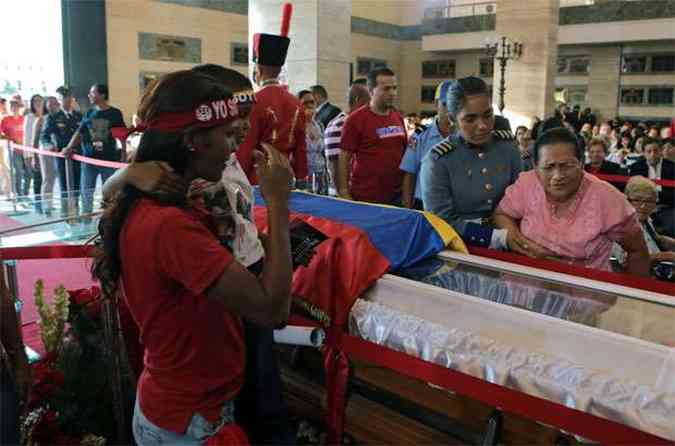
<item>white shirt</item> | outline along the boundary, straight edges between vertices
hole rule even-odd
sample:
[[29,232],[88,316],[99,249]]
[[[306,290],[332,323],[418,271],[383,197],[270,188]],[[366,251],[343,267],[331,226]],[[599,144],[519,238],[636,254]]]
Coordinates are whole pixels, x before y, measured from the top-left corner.
[[211,214],[229,222],[226,231],[227,244],[236,260],[246,267],[251,266],[263,258],[264,254],[264,249],[258,235],[258,231],[255,224],[253,208],[255,199],[253,188],[233,152],[224,170],[220,182],[212,183],[200,179],[193,182],[190,195],[197,193],[201,194]]
[[[649,179],[655,180],[654,179],[660,180],[661,178],[661,173],[663,161],[662,158],[657,165],[655,167],[648,163],[648,171]],[[659,193],[663,190],[661,185],[657,185],[657,190]]]

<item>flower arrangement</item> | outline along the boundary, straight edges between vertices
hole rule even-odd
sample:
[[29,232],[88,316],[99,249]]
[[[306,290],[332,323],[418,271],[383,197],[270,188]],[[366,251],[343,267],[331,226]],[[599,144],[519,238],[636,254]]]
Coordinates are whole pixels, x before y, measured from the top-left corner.
[[42,280],[38,280],[36,283],[34,296],[37,309],[40,316],[41,339],[45,348],[48,353],[58,353],[63,341],[63,336],[66,323],[68,319],[69,311],[69,303],[68,294],[63,286],[58,287],[55,291],[55,296],[53,305],[47,305],[44,300],[44,285]]
[[21,421],[22,445],[65,445],[100,446],[106,444],[106,439],[114,437],[114,421],[111,377],[112,361],[104,340],[103,322],[101,312],[103,299],[99,288],[68,291],[62,286],[56,289],[53,305],[46,305],[44,298],[44,284],[38,280],[35,289],[35,300],[41,320],[42,338],[48,355],[33,366],[33,389],[27,407],[28,414]]

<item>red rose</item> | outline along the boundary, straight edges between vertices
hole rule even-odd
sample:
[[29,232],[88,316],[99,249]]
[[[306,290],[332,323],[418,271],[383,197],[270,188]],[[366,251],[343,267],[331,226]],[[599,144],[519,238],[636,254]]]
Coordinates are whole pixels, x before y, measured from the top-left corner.
[[32,370],[33,374],[33,384],[31,390],[30,399],[28,403],[28,408],[32,409],[42,405],[53,396],[55,392],[63,386],[65,381],[65,377],[61,371],[55,370],[52,363],[45,361],[41,361],[34,365]]
[[102,303],[101,289],[95,286],[88,289],[68,290],[71,304],[78,306],[83,307],[90,319],[97,319],[101,313]]
[[70,302],[80,306],[85,305],[95,300],[100,299],[101,295],[100,288],[94,286],[88,289],[69,290],[68,292],[70,300]]

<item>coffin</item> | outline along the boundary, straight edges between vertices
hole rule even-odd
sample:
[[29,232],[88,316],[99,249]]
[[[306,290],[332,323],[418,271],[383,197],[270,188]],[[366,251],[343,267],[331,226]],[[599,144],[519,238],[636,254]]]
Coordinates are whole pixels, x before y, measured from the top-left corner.
[[[665,439],[675,440],[675,297],[470,255],[445,252],[414,267],[384,276],[357,300],[350,313],[349,332],[363,339],[471,375],[480,379],[620,423]],[[444,389],[433,390],[424,382],[415,383],[394,373],[380,370],[375,375],[361,364],[356,364],[354,378],[372,387],[369,396],[371,400],[401,399],[381,410],[402,413],[411,401],[463,425],[476,428],[476,413],[482,413],[478,430],[490,412],[476,408],[459,412],[455,406],[470,404]],[[542,427],[533,422],[522,424],[509,438],[511,443],[553,440],[550,432],[537,440],[530,435]],[[365,396],[355,391],[347,411],[347,431],[363,431],[368,422],[358,423],[348,416]],[[428,440],[437,442],[438,431],[447,431],[446,423],[420,423],[419,436],[430,427],[437,430]],[[431,396],[430,392],[445,393],[447,397],[440,406],[432,400],[444,397]],[[412,427],[421,420],[408,420]],[[377,440],[386,442],[386,435]]]

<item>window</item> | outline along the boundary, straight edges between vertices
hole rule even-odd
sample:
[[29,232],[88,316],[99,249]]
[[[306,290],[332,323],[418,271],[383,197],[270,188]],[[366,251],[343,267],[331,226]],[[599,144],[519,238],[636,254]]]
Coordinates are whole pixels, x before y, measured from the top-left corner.
[[646,72],[647,62],[647,56],[626,56],[623,63],[622,68],[623,73],[642,73]]
[[385,67],[387,66],[387,62],[383,60],[366,58],[357,58],[357,75],[367,75],[371,71],[376,68]]
[[248,46],[243,43],[237,43],[233,42],[231,45],[231,65],[248,65]]
[[434,102],[435,94],[436,87],[432,86],[422,86],[421,89],[421,101],[425,103],[432,103]]
[[489,78],[493,77],[494,67],[494,59],[491,58],[487,59],[481,59],[479,63],[479,73],[481,77],[485,77]]
[[651,105],[672,105],[674,102],[674,87],[660,87],[658,88],[650,88],[649,91],[648,103]]
[[570,60],[569,67],[569,72],[576,74],[588,74],[590,70],[589,71],[590,65],[590,60],[586,58],[575,58]]
[[439,60],[437,61],[426,61],[422,63],[422,78],[455,78],[455,60]]
[[587,87],[575,86],[565,87],[556,88],[554,95],[554,100],[558,103],[563,103],[567,104],[570,108],[577,105],[583,108],[587,106]]
[[652,56],[651,71],[656,73],[671,72],[675,72],[675,54],[671,55],[656,55]]
[[557,72],[558,74],[562,74],[567,73],[568,69],[568,59],[561,57],[558,58],[558,63]]
[[579,74],[584,75],[589,73],[590,69],[590,58],[587,56],[566,56],[558,58],[558,66],[557,70],[558,74]]
[[157,47],[159,58],[160,60],[173,61],[183,61],[186,57],[186,52],[187,44],[185,40],[174,38],[161,38],[157,40]]
[[625,105],[642,105],[644,102],[644,88],[625,88],[621,90],[621,103]]

